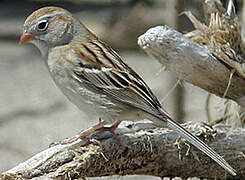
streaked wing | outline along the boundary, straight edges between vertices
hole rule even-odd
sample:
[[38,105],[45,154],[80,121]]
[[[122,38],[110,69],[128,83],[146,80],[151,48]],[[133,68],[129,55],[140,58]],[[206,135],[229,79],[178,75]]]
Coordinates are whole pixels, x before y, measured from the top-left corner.
[[145,83],[128,65],[123,62],[118,54],[112,49],[101,42],[96,41],[94,42],[89,42],[85,44],[82,44],[81,49],[76,49],[76,53],[79,60],[77,65],[73,70],[74,79],[86,84],[89,89],[95,92],[99,92],[113,97],[114,99],[132,106],[139,108],[152,114],[156,114],[161,106],[157,99]]

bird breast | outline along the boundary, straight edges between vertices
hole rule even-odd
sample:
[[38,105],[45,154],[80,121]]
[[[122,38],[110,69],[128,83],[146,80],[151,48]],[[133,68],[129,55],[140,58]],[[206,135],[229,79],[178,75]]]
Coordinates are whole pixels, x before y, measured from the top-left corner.
[[[55,83],[67,98],[75,105],[81,110],[85,112],[86,114],[100,117],[105,120],[109,122],[113,122],[117,120],[125,119],[131,119],[124,116],[131,113],[128,112],[131,111],[131,107],[117,101],[100,92],[94,91],[87,87],[83,81],[77,81],[72,75],[72,62],[67,61],[69,54],[66,49],[59,48],[57,49],[53,49],[49,54],[47,61],[47,65],[51,75]],[[56,55],[59,53],[65,54],[64,56]]]

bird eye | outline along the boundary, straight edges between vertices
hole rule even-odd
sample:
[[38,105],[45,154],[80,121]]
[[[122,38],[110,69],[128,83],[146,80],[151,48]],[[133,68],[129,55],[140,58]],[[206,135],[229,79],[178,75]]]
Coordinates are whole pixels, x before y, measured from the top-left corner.
[[47,29],[48,25],[48,21],[46,20],[42,20],[44,21],[40,21],[38,25],[37,26],[37,27],[39,31],[43,31]]

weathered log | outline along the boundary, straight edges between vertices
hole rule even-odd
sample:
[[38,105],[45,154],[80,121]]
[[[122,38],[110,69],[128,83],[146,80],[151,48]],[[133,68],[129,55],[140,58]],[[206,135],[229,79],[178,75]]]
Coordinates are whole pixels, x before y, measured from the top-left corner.
[[233,177],[229,174],[213,161],[201,152],[187,143],[184,139],[178,137],[174,132],[167,129],[159,129],[153,128],[152,124],[148,123],[137,123],[125,122],[118,128],[120,143],[109,135],[111,134],[105,133],[101,134],[98,138],[100,144],[87,144],[83,141],[78,141],[72,144],[66,145],[56,145],[47,149],[13,168],[1,174],[0,179],[62,179],[81,179],[87,177],[96,177],[116,175],[130,175],[141,174],[162,177],[189,177],[212,178],[223,179],[227,178],[232,179],[245,179],[245,129],[234,129],[232,132],[225,127],[217,127],[216,130],[202,124],[185,124],[186,128],[201,138],[221,155],[238,171],[238,175]]
[[245,79],[236,73],[232,73],[231,67],[229,67],[221,61],[220,61],[206,48],[201,46],[188,38],[183,34],[177,31],[166,26],[158,26],[148,30],[145,34],[141,35],[138,39],[138,43],[141,48],[149,55],[155,58],[170,71],[176,74],[179,79],[184,80],[209,92],[217,95],[221,97],[225,96],[225,98],[231,99],[235,101],[240,105],[245,106]]

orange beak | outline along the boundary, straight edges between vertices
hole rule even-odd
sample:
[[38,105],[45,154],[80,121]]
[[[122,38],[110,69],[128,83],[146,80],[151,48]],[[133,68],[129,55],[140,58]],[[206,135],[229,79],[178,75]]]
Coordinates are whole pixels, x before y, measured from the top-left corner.
[[34,40],[34,36],[30,33],[23,33],[20,39],[19,44],[21,44],[21,45],[31,41]]

